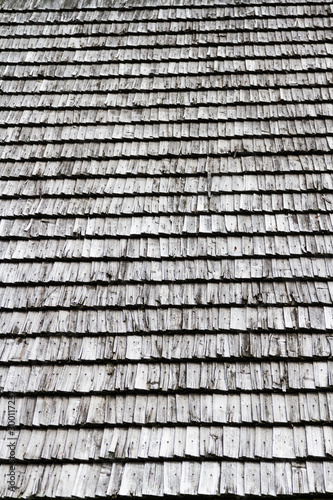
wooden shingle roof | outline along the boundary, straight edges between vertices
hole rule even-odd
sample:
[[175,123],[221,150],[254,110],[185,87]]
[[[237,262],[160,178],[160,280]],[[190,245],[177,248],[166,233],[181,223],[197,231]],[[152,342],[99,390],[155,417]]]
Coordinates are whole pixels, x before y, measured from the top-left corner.
[[[316,0],[130,0],[58,0],[2,0],[0,7],[0,393],[0,497],[50,499],[129,497],[239,498],[326,499],[333,498],[333,123],[332,2]],[[15,458],[7,445],[15,406]],[[15,466],[15,492],[6,479]]]

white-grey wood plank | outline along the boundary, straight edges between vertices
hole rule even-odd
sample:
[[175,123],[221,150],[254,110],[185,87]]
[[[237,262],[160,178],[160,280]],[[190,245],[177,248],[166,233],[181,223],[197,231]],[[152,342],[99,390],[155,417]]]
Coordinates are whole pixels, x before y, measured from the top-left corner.
[[204,462],[201,464],[200,477],[198,491],[198,495],[216,495],[219,493],[220,479],[220,471],[221,467],[220,463],[216,462]]
[[144,464],[126,463],[124,467],[121,483],[119,490],[119,496],[135,496],[142,497],[143,480],[144,468]]
[[194,462],[187,462],[183,461],[182,464],[181,476],[180,487],[180,495],[197,495],[198,491],[200,476],[200,471],[201,467],[200,463]]

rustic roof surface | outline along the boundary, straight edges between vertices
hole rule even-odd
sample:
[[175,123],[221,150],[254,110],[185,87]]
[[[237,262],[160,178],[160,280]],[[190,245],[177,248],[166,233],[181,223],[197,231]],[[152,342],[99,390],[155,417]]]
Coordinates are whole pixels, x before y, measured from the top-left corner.
[[[0,498],[176,497],[279,498],[318,499],[333,498],[333,158],[333,68],[332,3],[318,0],[215,0],[56,0],[2,0],[0,7],[0,259],[0,378],[2,409],[0,416]],[[16,490],[13,494],[6,479],[12,465],[8,445],[8,401],[15,399]]]

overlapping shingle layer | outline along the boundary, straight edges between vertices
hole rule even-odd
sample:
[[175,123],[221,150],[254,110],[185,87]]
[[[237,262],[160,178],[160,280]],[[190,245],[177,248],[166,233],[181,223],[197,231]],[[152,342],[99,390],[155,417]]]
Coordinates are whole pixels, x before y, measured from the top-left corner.
[[[0,425],[1,497],[67,498],[189,496],[332,498],[333,494],[333,240],[333,231],[332,4],[324,1],[169,1],[61,2],[4,0],[1,4],[0,43],[0,170],[1,346],[0,381],[2,405]],[[11,494],[6,478],[11,465],[8,438],[8,400],[14,396],[18,439],[15,453],[17,490]]]

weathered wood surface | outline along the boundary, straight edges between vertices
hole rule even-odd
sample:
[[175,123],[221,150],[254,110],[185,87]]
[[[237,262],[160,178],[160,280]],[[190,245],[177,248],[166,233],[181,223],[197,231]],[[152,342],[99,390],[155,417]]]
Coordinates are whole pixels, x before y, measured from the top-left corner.
[[[99,393],[106,390],[110,392],[119,391],[175,391],[185,389],[205,391],[210,390],[221,392],[240,390],[249,391],[274,390],[278,389],[284,392],[288,390],[309,389],[325,390],[331,386],[332,361],[324,362],[309,362],[303,363],[285,362],[227,362],[205,363],[157,363],[97,364],[81,364],[22,366],[19,371],[16,365],[9,367],[0,367],[0,375],[4,392],[20,394],[25,392],[32,393],[65,393],[77,392],[82,393],[95,392]],[[273,412],[280,413],[280,407],[272,408]]]
[[[2,0],[0,10],[0,304],[0,463],[3,476],[9,471],[8,424],[8,399],[15,397],[17,498],[201,497],[330,499],[333,494],[333,364],[333,233],[332,7],[328,1],[251,0],[247,2],[175,0],[86,1]],[[0,498],[13,498],[5,479],[0,482]]]
[[[151,462],[144,464],[129,463],[125,464],[113,464],[103,463],[99,464],[33,465],[18,465],[19,493],[24,499],[32,495],[45,496],[61,496],[65,488],[69,495],[79,498],[90,496],[111,496],[113,491],[120,491],[120,496],[149,496],[153,491],[155,496],[167,496],[171,494],[218,495],[228,494],[243,497],[250,494],[260,496],[268,494],[273,497],[280,495],[317,494],[332,493],[332,485],[330,473],[332,469],[331,463],[327,461],[323,463],[308,461],[306,465],[286,462],[277,462],[243,463],[234,461],[184,462]],[[10,493],[4,481],[0,490],[3,497]],[[10,470],[8,465],[3,465],[4,473]],[[210,481],[204,480],[207,475]]]

